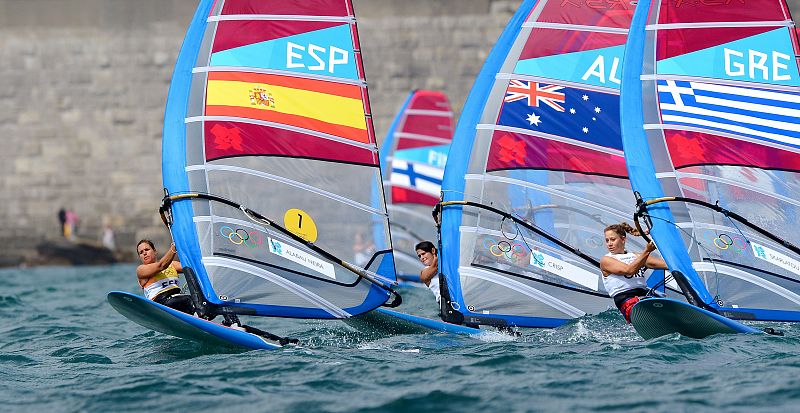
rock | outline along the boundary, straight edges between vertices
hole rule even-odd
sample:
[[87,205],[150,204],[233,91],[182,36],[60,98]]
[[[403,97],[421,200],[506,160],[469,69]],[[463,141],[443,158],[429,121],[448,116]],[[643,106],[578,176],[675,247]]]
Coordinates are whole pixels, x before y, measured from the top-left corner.
[[41,260],[45,262],[56,264],[87,265],[99,265],[116,263],[117,259],[113,251],[95,243],[87,241],[71,241],[64,239],[59,240],[48,240],[38,244],[36,248],[39,255],[37,261]]

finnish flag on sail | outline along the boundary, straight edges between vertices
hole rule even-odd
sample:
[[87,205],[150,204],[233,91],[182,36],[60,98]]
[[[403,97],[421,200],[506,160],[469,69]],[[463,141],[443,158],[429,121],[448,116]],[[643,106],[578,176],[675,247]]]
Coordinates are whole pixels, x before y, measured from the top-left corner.
[[658,92],[663,123],[692,126],[736,134],[780,143],[800,148],[800,125],[797,121],[800,116],[800,94],[783,91],[755,89],[744,87],[672,80],[658,80]]
[[438,197],[440,194],[443,175],[443,169],[433,167],[429,165],[411,162],[405,160],[393,159],[392,162],[391,184],[395,186],[409,188],[420,192]]

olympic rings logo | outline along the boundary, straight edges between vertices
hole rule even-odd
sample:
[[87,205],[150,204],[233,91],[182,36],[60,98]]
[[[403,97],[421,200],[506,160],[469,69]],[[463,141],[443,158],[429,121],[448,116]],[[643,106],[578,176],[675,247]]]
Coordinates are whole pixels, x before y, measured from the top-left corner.
[[591,236],[585,240],[586,245],[591,249],[595,249],[601,247],[603,243],[602,241],[598,240],[598,238],[594,236]]
[[258,246],[263,244],[263,237],[258,231],[252,231],[248,232],[247,230],[240,228],[233,229],[232,227],[226,225],[220,228],[220,234],[232,243],[236,245],[241,245],[243,244],[251,248],[255,248]]
[[748,249],[748,244],[747,240],[737,235],[732,236],[724,233],[718,235],[714,237],[715,233],[705,232],[704,239],[711,243],[719,250],[725,251],[730,250],[737,254],[741,254]]
[[506,240],[497,241],[491,238],[485,238],[483,242],[483,247],[489,251],[492,256],[499,257],[504,257],[511,261],[522,259],[528,255],[528,251],[525,246],[516,242],[510,242]]

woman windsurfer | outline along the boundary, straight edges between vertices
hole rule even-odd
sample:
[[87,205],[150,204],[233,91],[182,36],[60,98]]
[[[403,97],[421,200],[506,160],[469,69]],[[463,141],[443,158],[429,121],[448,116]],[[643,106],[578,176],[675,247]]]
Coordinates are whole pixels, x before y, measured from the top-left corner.
[[438,304],[440,300],[440,290],[438,272],[438,260],[437,251],[433,243],[429,241],[423,241],[414,246],[419,259],[425,266],[420,273],[420,281],[424,283],[433,293]]
[[633,228],[627,222],[607,226],[604,231],[606,245],[609,252],[601,258],[600,263],[605,288],[629,324],[632,306],[639,301],[639,297],[647,294],[648,290],[644,273],[647,268],[656,269],[668,269],[664,260],[650,255],[656,248],[653,242],[649,242],[642,253],[638,254],[628,252],[625,248],[627,233],[638,236],[639,232]]
[[158,254],[152,241],[144,239],[137,243],[137,252],[141,260],[142,264],[137,267],[136,272],[139,284],[147,298],[158,303],[189,314],[194,314],[194,309],[190,297],[181,293],[178,273],[182,272],[182,267],[180,262],[174,259],[176,255],[175,245],[173,243],[165,255],[158,260]]

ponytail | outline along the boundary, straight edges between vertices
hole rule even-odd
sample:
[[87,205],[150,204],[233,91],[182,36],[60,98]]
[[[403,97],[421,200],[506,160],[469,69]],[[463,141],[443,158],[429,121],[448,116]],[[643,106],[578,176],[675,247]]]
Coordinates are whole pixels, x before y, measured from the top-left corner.
[[618,224],[613,224],[606,227],[604,231],[605,232],[610,230],[615,232],[619,236],[625,238],[628,232],[629,233],[635,236],[639,236],[641,235],[639,231],[626,222],[622,222]]

